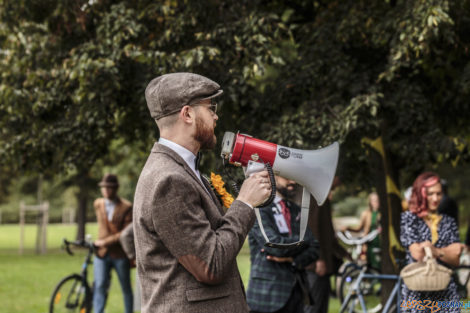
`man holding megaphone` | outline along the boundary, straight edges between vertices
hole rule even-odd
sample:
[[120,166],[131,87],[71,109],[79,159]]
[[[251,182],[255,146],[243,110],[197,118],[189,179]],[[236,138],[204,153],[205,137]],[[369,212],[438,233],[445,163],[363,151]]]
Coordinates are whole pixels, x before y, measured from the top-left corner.
[[160,132],[160,139],[154,146],[142,171],[136,189],[134,203],[134,225],[137,268],[142,290],[142,312],[214,312],[235,313],[248,312],[244,290],[235,259],[255,219],[254,207],[263,203],[272,193],[267,171],[256,172],[244,181],[237,198],[225,214],[220,204],[205,178],[201,177],[195,161],[200,150],[213,148],[216,142],[214,130],[218,119],[216,97],[222,94],[220,86],[208,78],[190,73],[175,73],[157,77],[148,84],[145,95],[150,114],[155,119]]

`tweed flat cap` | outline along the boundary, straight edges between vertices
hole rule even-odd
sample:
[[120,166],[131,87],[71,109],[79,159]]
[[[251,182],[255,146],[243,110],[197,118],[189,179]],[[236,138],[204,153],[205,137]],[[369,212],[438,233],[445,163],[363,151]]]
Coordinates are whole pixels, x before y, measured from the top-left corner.
[[146,101],[152,118],[159,119],[177,112],[184,106],[193,104],[201,100],[213,98],[222,94],[223,92],[217,83],[203,76],[196,74],[195,73],[178,73],[166,74],[155,78],[146,86],[145,95]]

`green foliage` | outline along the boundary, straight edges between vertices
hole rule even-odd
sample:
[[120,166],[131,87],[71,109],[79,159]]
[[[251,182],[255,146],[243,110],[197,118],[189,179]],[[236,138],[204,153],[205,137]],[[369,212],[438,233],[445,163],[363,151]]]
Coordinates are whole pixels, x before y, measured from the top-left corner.
[[367,208],[367,199],[363,198],[355,197],[348,196],[350,197],[343,198],[341,202],[338,202],[333,204],[333,208],[335,213],[335,216],[354,216],[359,217],[361,212]]
[[[326,145],[337,139],[343,144],[339,172],[344,181],[369,186],[371,175],[361,141],[363,137],[383,136],[395,168],[413,176],[429,164],[468,161],[469,108],[467,102],[470,90],[469,42],[466,35],[470,27],[470,1],[427,0],[419,1],[390,0],[364,1],[194,1],[70,1],[4,1],[0,2],[0,135],[0,168],[37,171],[86,173],[99,160],[104,161],[114,148],[112,143],[116,140],[136,153],[147,150],[157,134],[154,122],[149,118],[143,94],[145,86],[152,77],[169,72],[188,71],[203,74],[219,82],[225,90],[217,133],[220,137],[225,130],[238,130],[286,145],[308,149]],[[214,168],[214,157],[205,166]]]

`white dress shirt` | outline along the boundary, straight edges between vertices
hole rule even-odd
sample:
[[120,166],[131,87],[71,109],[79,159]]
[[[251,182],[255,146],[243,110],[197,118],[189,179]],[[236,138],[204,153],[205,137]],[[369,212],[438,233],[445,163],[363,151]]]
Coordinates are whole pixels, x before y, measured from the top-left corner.
[[[201,182],[202,184],[202,179],[200,174],[198,170],[196,170],[195,165],[196,156],[190,151],[182,146],[174,142],[164,138],[160,137],[158,141],[158,143],[163,145],[171,149],[176,152],[179,156],[183,158],[183,159],[193,171]],[[253,206],[243,201],[242,202],[246,204],[253,209]],[[210,195],[209,191],[205,188],[206,190],[209,194]],[[205,187],[204,182],[203,185]]]
[[116,206],[114,202],[108,199],[105,199],[105,210],[107,215],[108,221],[111,221],[115,210],[115,206]]
[[[195,163],[196,157],[192,152],[180,145],[169,140],[164,138],[159,138],[158,143],[163,145],[171,149],[177,153],[187,164],[196,175],[201,182],[202,184],[202,179],[200,173],[195,167]],[[204,184],[203,182],[203,186],[205,186]]]

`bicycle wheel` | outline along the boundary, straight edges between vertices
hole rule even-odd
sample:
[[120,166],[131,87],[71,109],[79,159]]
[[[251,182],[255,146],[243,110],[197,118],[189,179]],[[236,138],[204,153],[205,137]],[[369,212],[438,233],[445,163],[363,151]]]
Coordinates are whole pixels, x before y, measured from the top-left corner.
[[[363,278],[360,287],[365,303],[367,309],[367,313],[374,313],[382,311],[381,296],[380,294],[381,290],[381,283],[379,279],[367,278]],[[353,267],[346,271],[343,275],[339,289],[339,299],[342,304],[349,291],[353,286],[360,273],[362,268]],[[349,308],[348,312],[355,312],[359,313],[363,311],[357,297],[353,297],[350,301],[348,307]],[[379,272],[372,268],[367,268],[366,273],[369,274],[379,274]]]
[[87,313],[91,312],[91,291],[88,285],[83,284],[82,276],[75,274],[67,276],[60,281],[55,288],[50,301],[49,313],[69,313],[74,312],[83,313]]
[[[342,299],[341,284],[341,283],[346,276],[344,275],[353,268],[360,268],[360,266],[353,262],[349,262],[349,261],[343,263],[338,270],[338,275],[336,276],[335,285],[335,289],[336,297],[340,299],[341,303],[344,299],[344,296]],[[342,295],[345,296],[345,294]]]

